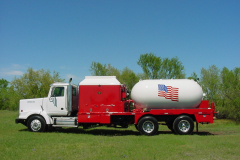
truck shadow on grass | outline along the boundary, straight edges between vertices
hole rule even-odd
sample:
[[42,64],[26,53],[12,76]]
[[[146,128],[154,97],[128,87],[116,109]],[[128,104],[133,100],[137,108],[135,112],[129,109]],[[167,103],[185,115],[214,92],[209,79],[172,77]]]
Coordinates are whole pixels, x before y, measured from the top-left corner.
[[[87,129],[85,130],[81,128],[57,128],[59,129],[55,129],[52,131],[47,131],[47,133],[58,133],[75,134],[86,134],[100,136],[127,136],[132,135],[137,136],[141,136],[141,135],[138,131],[127,129],[122,130],[120,129],[117,130],[113,129]],[[192,135],[207,136],[211,136],[215,135],[215,134],[205,131],[202,131],[198,132],[193,132]],[[159,131],[155,134],[158,135],[176,135],[176,134],[170,131]],[[29,132],[28,129],[23,129],[21,130],[18,131],[25,131]]]
[[[125,136],[130,135],[141,136],[140,132],[136,130],[128,129],[113,129],[109,128],[104,129],[100,129],[96,127],[96,128],[87,129],[77,128],[64,128],[54,129],[56,130],[52,132],[64,133],[81,134],[101,135],[104,136]],[[206,136],[215,135],[215,134],[205,131],[201,131],[197,132],[195,131],[191,134],[193,135]],[[176,134],[169,130],[170,131],[159,131],[155,134],[158,135],[178,135]]]

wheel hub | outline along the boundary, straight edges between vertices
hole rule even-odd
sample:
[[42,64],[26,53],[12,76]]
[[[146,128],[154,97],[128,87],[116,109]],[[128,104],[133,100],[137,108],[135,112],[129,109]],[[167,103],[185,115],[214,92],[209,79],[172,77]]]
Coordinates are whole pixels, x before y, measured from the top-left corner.
[[31,127],[33,131],[39,131],[41,128],[41,122],[38,120],[36,119],[31,122]]
[[179,130],[181,130],[183,132],[188,132],[190,128],[190,123],[186,120],[181,120],[178,125]]
[[145,121],[147,122],[144,122],[142,128],[143,126],[143,129],[145,132],[150,133],[154,130],[154,126],[153,122],[149,121]]

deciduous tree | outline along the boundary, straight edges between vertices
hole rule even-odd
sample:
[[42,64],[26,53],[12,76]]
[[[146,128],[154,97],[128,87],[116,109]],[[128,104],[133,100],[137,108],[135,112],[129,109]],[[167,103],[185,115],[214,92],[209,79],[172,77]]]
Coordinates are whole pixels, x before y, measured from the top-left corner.
[[228,118],[234,119],[236,122],[240,122],[240,98],[239,100],[240,94],[240,68],[238,67],[232,70],[228,70],[225,66],[221,72],[221,82],[222,80],[221,88],[222,92],[221,93],[222,101],[222,105],[220,109],[221,113]]
[[151,53],[141,54],[137,63],[142,69],[144,74],[143,78],[144,77],[147,79],[174,79],[179,78],[177,79],[185,78],[184,66],[183,66],[181,61],[176,57],[169,59],[170,58],[165,58],[157,57],[155,54]]
[[151,53],[148,53],[140,55],[140,57],[137,63],[142,69],[145,75],[146,79],[158,79],[159,77],[159,73],[161,69],[162,61],[162,59],[161,58],[156,56],[155,54]]
[[196,73],[197,72],[193,72],[190,77],[187,78],[189,79],[198,80],[199,79]]
[[121,75],[120,82],[124,84],[126,84],[126,85],[130,91],[131,91],[131,90],[135,84],[139,81],[139,79],[135,73],[127,67],[125,67],[122,72]]
[[63,82],[64,80],[65,79],[61,79],[59,73],[54,71],[52,75],[51,74],[50,70],[46,70],[40,69],[42,70],[36,70],[36,71],[31,68],[28,68],[27,73],[23,74],[24,75],[19,78],[17,78],[15,77],[11,84],[13,87],[14,91],[21,95],[23,99],[29,98],[33,98],[46,97],[48,94],[49,89],[49,85],[54,82]]
[[139,79],[135,73],[133,71],[126,67],[121,71],[114,67],[110,64],[106,65],[107,64],[102,64],[98,62],[92,62],[90,69],[91,72],[93,76],[116,76],[116,77],[122,84],[126,84],[129,90],[133,89],[132,88]]
[[184,67],[182,64],[182,62],[176,57],[170,59],[169,58],[165,58],[163,59],[160,71],[159,77],[161,78],[161,77],[165,79],[181,79],[185,78]]
[[219,98],[220,90],[220,69],[214,65],[213,65],[208,68],[209,69],[202,68],[201,71],[201,76],[200,83],[203,89],[204,93],[206,93],[206,97],[205,98],[216,103],[217,103],[220,97]]
[[91,66],[90,67],[90,71],[93,76],[106,76],[107,74],[107,65],[106,64],[102,64],[98,62],[92,62]]
[[121,71],[114,67],[110,64],[108,64],[107,67],[106,76],[116,76],[117,79],[120,79],[121,75]]
[[7,103],[9,99],[8,88],[8,84],[10,83],[6,80],[2,78],[1,80],[0,78],[0,107],[1,111],[3,109],[7,109]]

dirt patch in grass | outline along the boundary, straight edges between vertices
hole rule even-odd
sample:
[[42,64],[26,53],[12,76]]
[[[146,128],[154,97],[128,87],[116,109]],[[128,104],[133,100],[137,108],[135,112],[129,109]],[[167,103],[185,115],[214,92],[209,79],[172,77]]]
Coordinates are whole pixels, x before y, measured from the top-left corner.
[[213,132],[214,135],[232,135],[237,133],[239,132],[233,131],[223,131],[221,132]]

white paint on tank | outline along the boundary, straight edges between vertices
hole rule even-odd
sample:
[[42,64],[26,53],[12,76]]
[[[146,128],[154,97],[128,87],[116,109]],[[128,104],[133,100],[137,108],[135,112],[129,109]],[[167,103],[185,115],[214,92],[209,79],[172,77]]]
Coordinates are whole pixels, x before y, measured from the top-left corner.
[[[166,79],[162,80],[157,79],[159,80],[143,80],[138,82],[133,88],[131,94],[131,98],[134,100],[136,109],[137,108],[145,108],[149,110],[150,109],[165,108],[169,109],[170,108],[197,108],[201,102],[203,98],[203,92],[201,87],[198,83],[193,80],[185,79]],[[171,90],[172,87],[172,92]]]

